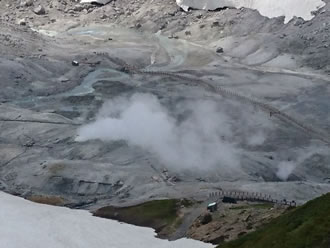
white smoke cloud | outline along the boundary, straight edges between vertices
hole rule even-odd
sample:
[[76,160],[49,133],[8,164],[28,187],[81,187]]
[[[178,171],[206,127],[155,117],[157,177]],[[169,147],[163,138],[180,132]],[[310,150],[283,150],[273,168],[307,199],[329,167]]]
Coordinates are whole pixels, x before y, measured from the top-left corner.
[[254,134],[252,133],[247,140],[248,140],[248,144],[253,146],[260,145],[264,143],[266,139],[266,135],[261,131],[259,131]]
[[292,173],[296,167],[296,164],[294,162],[288,161],[283,161],[278,165],[278,169],[276,174],[278,178],[282,180],[283,181],[287,181],[287,180]]
[[174,112],[181,117],[171,115],[167,109],[162,105],[156,97],[149,94],[134,94],[131,98],[120,97],[105,103],[98,114],[95,122],[86,125],[78,130],[78,134],[77,141],[84,141],[92,139],[99,139],[105,141],[125,140],[131,145],[135,145],[143,148],[155,154],[164,165],[179,168],[192,168],[207,169],[216,167],[225,168],[238,168],[240,161],[239,150],[231,140],[232,132],[230,123],[228,118],[214,101],[210,100],[201,100],[186,102],[177,105]]

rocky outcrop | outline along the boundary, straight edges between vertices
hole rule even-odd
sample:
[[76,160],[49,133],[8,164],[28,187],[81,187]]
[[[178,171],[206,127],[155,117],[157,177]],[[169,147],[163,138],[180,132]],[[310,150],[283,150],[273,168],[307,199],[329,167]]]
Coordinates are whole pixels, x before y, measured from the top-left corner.
[[95,3],[104,5],[112,1],[113,0],[81,0],[81,3]]

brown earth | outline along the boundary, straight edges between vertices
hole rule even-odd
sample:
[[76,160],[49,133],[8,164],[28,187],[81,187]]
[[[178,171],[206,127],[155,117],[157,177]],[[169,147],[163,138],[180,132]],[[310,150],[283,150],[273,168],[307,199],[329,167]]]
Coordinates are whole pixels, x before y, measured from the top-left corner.
[[265,203],[258,203],[240,202],[237,204],[221,204],[219,210],[211,214],[212,218],[210,222],[205,223],[205,218],[209,213],[206,212],[199,217],[190,228],[187,234],[188,237],[199,240],[216,244],[226,241],[234,240],[243,235],[254,231],[259,227],[269,222],[280,215],[285,212],[286,208],[282,207],[276,207],[271,204]]

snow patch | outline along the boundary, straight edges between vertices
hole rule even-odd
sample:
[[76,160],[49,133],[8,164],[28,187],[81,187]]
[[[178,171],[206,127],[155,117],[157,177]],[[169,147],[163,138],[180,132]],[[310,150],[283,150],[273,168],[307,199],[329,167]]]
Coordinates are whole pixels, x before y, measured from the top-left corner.
[[154,230],[121,223],[115,221],[94,217],[88,211],[78,210],[73,210],[66,208],[38,204],[1,192],[0,193],[0,248],[68,248],[101,248],[105,247],[120,248],[127,248],[131,247],[138,248],[144,248],[148,247],[157,248],[181,248],[185,247],[194,248],[209,248],[215,246],[194,240],[182,239],[172,242],[155,238]]
[[220,8],[228,7],[241,8],[243,7],[258,10],[261,15],[271,18],[281,16],[285,16],[285,23],[289,22],[294,16],[300,17],[306,20],[310,20],[314,17],[311,13],[325,6],[325,3],[321,0],[176,0],[177,3],[183,10],[188,11],[189,8],[209,10],[214,10]]

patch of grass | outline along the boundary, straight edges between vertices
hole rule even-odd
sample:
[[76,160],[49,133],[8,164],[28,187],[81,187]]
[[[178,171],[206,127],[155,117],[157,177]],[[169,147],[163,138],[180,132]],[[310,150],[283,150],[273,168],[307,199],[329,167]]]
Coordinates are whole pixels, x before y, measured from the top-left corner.
[[262,203],[260,204],[253,204],[237,206],[230,207],[230,209],[235,210],[241,210],[253,208],[258,209],[269,209],[273,207],[273,204],[271,203]]
[[35,196],[30,196],[25,199],[32,201],[33,202],[34,202],[42,204],[52,205],[57,206],[62,206],[65,202],[66,201],[62,198],[57,196],[49,196],[33,195]]
[[181,205],[187,205],[188,201],[184,202],[176,199],[169,199],[167,200],[156,200],[148,202],[134,206],[121,208],[110,206],[104,207],[94,212],[94,215],[100,217],[118,220],[123,222],[140,226],[150,227],[155,229],[157,233],[165,231],[169,233],[175,230],[171,230],[180,224],[180,219],[178,215],[178,211]]
[[182,199],[180,202],[180,204],[184,206],[185,207],[190,207],[194,205],[195,203],[195,202],[188,199]]
[[256,231],[246,235],[234,241],[222,244],[217,247],[221,248],[291,248],[330,248],[330,194],[328,194],[313,200],[298,208],[289,210],[288,212],[272,221]]

